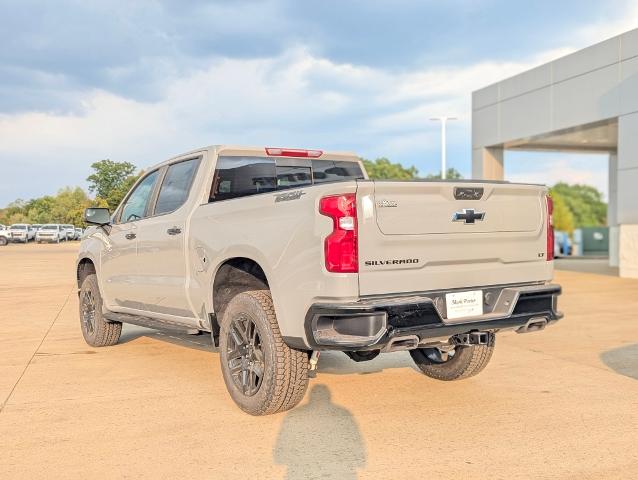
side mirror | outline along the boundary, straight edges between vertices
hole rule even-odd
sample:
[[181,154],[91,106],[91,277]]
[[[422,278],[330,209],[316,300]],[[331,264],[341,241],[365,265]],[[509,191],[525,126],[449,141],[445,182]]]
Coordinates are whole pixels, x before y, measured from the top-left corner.
[[87,208],[84,215],[84,219],[87,224],[101,226],[105,226],[110,224],[111,220],[109,210],[106,208]]

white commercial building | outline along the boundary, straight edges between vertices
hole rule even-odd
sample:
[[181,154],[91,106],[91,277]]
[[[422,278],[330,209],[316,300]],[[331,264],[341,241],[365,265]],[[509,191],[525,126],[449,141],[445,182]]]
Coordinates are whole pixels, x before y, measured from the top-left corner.
[[474,92],[472,98],[472,139],[473,151],[472,168],[473,178],[504,179],[504,151],[508,149],[525,150],[609,153],[609,198],[608,221],[610,229],[610,265],[619,267],[620,276],[638,278],[638,28]]

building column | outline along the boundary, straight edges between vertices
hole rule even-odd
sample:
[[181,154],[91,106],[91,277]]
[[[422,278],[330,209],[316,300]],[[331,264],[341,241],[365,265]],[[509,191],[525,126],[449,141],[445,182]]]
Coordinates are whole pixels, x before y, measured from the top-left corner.
[[619,116],[617,169],[616,218],[618,225],[618,245],[619,273],[621,277],[632,278],[638,278],[638,140],[638,113]]
[[501,147],[488,147],[486,148],[478,148],[473,150],[472,161],[472,179],[497,180],[504,180],[504,149]]
[[617,153],[614,152],[609,154],[608,167],[608,197],[607,220],[607,224],[609,228],[609,266],[614,267],[619,267],[619,231],[617,217],[618,161]]

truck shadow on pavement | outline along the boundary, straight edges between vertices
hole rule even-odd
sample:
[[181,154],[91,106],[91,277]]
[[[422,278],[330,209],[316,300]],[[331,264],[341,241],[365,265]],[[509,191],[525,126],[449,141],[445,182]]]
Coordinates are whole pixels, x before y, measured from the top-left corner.
[[407,368],[415,368],[407,352],[401,352],[386,354],[382,354],[370,361],[362,362],[356,362],[347,357],[344,353],[335,351],[329,351],[321,353],[317,368],[318,374],[341,375],[359,374],[363,375],[379,373],[386,369]]
[[133,325],[125,324],[120,339],[118,343],[122,344],[130,342],[142,337],[159,340],[171,344],[204,351],[214,351],[210,334],[190,335],[170,330],[157,330]]
[[600,357],[604,364],[616,372],[622,375],[638,380],[638,344],[632,344],[603,352]]
[[349,410],[334,403],[331,398],[331,393],[327,386],[320,384],[313,386],[308,396],[308,403],[295,408],[287,413],[282,423],[273,452],[274,463],[287,466],[286,479],[308,479],[331,478],[342,480],[357,479],[357,470],[365,467],[367,458],[365,443],[355,419]]
[[[335,351],[328,351],[321,354],[317,371],[319,375],[327,374],[332,375],[372,374],[381,372],[386,369],[407,368],[416,369],[407,352],[403,352],[380,355],[373,360],[366,362],[355,362],[348,358],[344,353]],[[187,348],[205,351],[218,352],[213,348],[210,334],[190,335],[169,330],[158,330],[132,325],[125,325],[118,343],[122,344],[130,342],[142,337],[157,340]]]

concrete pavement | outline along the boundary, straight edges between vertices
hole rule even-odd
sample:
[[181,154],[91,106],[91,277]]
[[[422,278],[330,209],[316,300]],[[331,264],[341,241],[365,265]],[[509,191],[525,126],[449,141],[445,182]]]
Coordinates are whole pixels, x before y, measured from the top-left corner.
[[323,354],[303,404],[289,413],[253,419],[236,408],[225,391],[217,353],[211,353],[208,337],[179,335],[126,326],[120,344],[99,350],[85,344],[80,333],[73,264],[77,244],[59,245],[11,245],[0,250],[0,478],[327,478],[408,478],[438,476],[444,478],[635,478],[638,458],[638,281],[577,272],[557,272],[556,280],[565,286],[560,305],[567,318],[541,333],[500,335],[492,362],[479,376],[461,382],[438,382],[418,374],[406,352],[385,355],[358,365],[339,353]]

